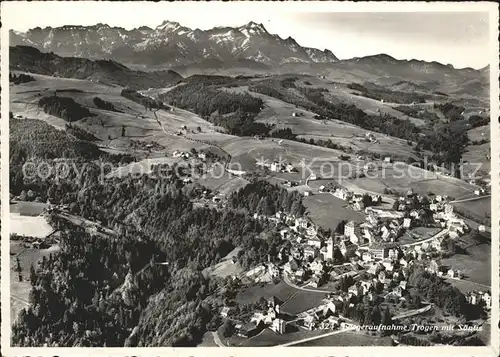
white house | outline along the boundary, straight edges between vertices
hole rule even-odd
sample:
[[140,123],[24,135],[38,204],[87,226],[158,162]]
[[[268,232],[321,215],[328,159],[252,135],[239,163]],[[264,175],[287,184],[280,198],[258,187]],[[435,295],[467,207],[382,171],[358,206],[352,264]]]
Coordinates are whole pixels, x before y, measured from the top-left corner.
[[279,172],[281,168],[281,167],[280,163],[279,163],[275,161],[272,164],[271,162],[270,170],[274,172]]
[[337,188],[333,194],[336,197],[343,200],[347,200],[351,198],[352,197],[352,193],[345,189],[341,188]]
[[386,270],[390,272],[392,272],[394,268],[394,266],[392,262],[393,261],[383,261],[382,263]]
[[220,316],[224,318],[227,318],[229,313],[230,313],[231,309],[231,307],[224,306],[226,307],[223,307],[221,311]]
[[312,271],[314,275],[321,274],[323,271],[323,264],[320,262],[316,260],[309,265],[310,270]]
[[286,171],[290,173],[294,172],[295,171],[296,171],[294,166],[292,164],[288,163],[286,166]]
[[275,332],[281,334],[282,334],[285,332],[286,328],[286,323],[283,319],[279,319],[279,318],[273,320],[270,328]]
[[365,251],[365,252],[362,253],[361,258],[364,262],[370,262],[372,261],[372,257],[370,253]]
[[487,292],[486,292],[482,294],[482,300],[485,304],[485,306],[487,309],[491,309],[491,295]]
[[387,240],[389,238],[390,234],[390,233],[389,229],[385,226],[384,225],[381,229],[382,236],[381,234],[381,236],[383,240]]
[[320,248],[322,243],[320,238],[317,236],[316,235],[308,237],[307,244],[314,247],[319,248]]

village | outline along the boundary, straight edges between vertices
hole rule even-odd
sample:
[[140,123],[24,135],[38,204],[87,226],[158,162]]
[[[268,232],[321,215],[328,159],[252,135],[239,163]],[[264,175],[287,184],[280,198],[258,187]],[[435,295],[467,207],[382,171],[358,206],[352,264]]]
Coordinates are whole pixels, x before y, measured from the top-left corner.
[[[365,221],[359,224],[353,221],[343,222],[332,235],[327,235],[307,217],[297,217],[280,212],[270,217],[254,213],[254,218],[274,223],[282,239],[290,242],[274,256],[268,256],[268,262],[243,273],[239,278],[250,283],[270,283],[279,279],[299,290],[322,293],[326,296],[319,305],[292,316],[280,310],[280,304],[276,297],[269,300],[267,310],[255,311],[249,321],[236,321],[235,326],[238,336],[246,338],[253,336],[268,328],[279,334],[286,334],[291,323],[307,331],[318,330],[333,331],[352,326],[353,321],[344,315],[345,305],[352,306],[359,301],[382,302],[398,305],[397,314],[392,316],[392,321],[427,312],[432,304],[421,304],[410,309],[407,303],[410,299],[408,279],[409,269],[412,265],[423,266],[427,272],[443,279],[461,280],[464,276],[460,269],[440,263],[441,258],[455,254],[448,249],[450,245],[455,245],[459,238],[472,231],[464,220],[455,213],[448,197],[436,195],[424,197],[409,190],[395,201],[392,209],[379,207],[382,197],[357,194],[339,186],[331,185],[328,187],[320,186],[320,193],[329,193],[347,202],[351,208],[365,213]],[[466,297],[468,303],[479,306],[485,311],[491,310],[491,292],[487,289],[467,292]],[[220,315],[227,320],[231,318],[231,307],[225,306]],[[478,231],[484,231],[485,226],[479,226]]]

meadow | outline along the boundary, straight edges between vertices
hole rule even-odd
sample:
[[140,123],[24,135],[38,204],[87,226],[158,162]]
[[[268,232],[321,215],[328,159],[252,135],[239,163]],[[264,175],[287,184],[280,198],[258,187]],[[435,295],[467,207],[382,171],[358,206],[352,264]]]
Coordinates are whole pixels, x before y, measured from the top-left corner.
[[303,202],[307,209],[309,217],[311,218],[314,223],[325,229],[331,229],[334,231],[339,223],[343,220],[359,222],[359,223],[363,222],[365,218],[363,213],[352,210],[345,207],[348,203],[328,193],[323,194],[317,194],[304,198]]

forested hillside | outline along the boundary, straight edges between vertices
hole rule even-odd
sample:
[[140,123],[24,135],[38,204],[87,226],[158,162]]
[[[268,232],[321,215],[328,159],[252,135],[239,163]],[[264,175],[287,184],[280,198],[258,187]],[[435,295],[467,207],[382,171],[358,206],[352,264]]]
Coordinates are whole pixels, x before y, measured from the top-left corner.
[[[192,111],[218,126],[224,127],[231,134],[241,136],[264,135],[268,133],[270,128],[266,125],[261,123],[256,123],[254,120],[257,114],[262,110],[263,101],[248,94],[237,94],[222,90],[215,87],[207,86],[203,83],[188,81],[187,83],[178,86],[159,97],[164,101],[178,107]],[[216,77],[212,82],[219,84],[225,77],[220,78]]]
[[[68,203],[70,212],[99,222],[115,230],[116,235],[108,237],[91,236],[56,215],[51,216],[52,223],[64,231],[62,239],[62,252],[44,260],[40,267],[34,267],[29,275],[34,289],[30,299],[33,306],[21,315],[13,330],[14,345],[34,346],[46,343],[50,346],[195,346],[207,329],[216,329],[220,323],[218,315],[225,297],[231,296],[230,289],[222,289],[228,282],[205,278],[198,272],[215,263],[237,246],[243,247],[238,257],[243,266],[249,267],[267,260],[268,254],[277,251],[284,243],[266,222],[259,222],[252,218],[253,209],[269,215],[279,209],[300,214],[305,210],[298,195],[269,184],[257,182],[232,196],[230,209],[220,210],[193,207],[189,197],[193,195],[192,187],[184,187],[176,176],[158,178],[153,175],[120,179],[102,180],[97,164],[86,162],[77,167],[80,177],[75,172],[61,180],[35,178],[18,183],[18,190],[33,190],[38,197],[56,203]],[[273,206],[271,200],[281,198],[279,206]],[[258,239],[264,233],[269,239]]]

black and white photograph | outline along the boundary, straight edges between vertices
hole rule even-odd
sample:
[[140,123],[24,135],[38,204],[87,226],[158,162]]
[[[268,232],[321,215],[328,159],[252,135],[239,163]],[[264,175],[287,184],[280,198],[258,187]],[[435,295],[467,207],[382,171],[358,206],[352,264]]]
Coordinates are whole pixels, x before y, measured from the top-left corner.
[[232,2],[32,2],[2,3],[2,214],[2,355],[11,348],[106,347],[210,347],[217,348],[248,347],[400,347],[447,347],[477,347],[482,356],[498,355],[498,177],[498,123],[498,6],[493,3],[438,3]]

